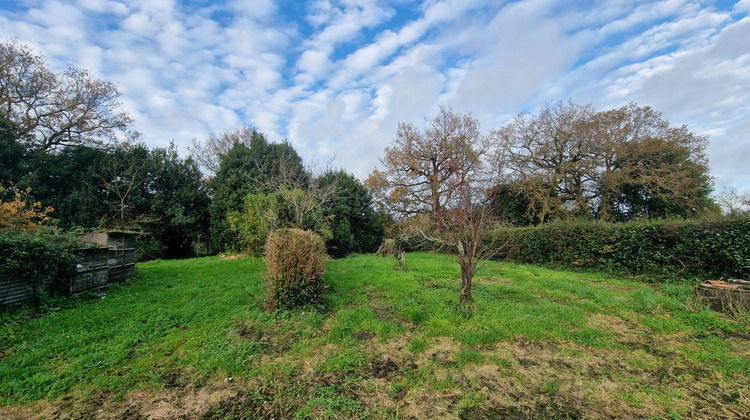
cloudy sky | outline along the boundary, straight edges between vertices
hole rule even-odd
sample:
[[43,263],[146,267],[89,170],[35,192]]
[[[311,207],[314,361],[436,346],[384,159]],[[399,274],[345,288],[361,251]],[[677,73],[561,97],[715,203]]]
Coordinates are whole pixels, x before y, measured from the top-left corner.
[[126,107],[149,146],[166,146],[172,139],[185,154],[192,140],[247,124],[261,129],[273,142],[287,138],[306,160],[336,157],[336,165],[364,178],[395,135],[398,121],[422,122],[442,105],[477,117],[485,130],[498,127],[520,112],[532,112],[543,103],[569,99],[604,110],[634,102],[655,108],[674,124],[686,124],[694,132],[710,135],[709,160],[718,186],[729,185],[750,193],[750,0],[731,1],[547,0],[497,1],[465,0],[322,0],[302,2],[283,0],[0,0],[0,39],[18,39],[47,57],[50,66],[59,70],[71,63],[95,71],[100,77],[118,84]]

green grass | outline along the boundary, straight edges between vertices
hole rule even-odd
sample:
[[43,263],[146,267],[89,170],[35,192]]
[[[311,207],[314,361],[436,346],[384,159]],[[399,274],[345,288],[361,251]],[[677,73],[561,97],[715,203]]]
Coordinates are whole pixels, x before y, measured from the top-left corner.
[[[631,415],[636,417],[685,415],[708,404],[683,386],[686,382],[704,396],[719,385],[738,391],[735,399],[716,394],[724,406],[746,411],[750,368],[746,347],[748,315],[728,317],[695,305],[689,284],[652,285],[595,274],[552,270],[539,267],[492,262],[476,277],[470,305],[457,305],[460,281],[456,260],[440,254],[416,253],[407,255],[407,270],[394,270],[393,260],[364,255],[329,262],[325,280],[327,287],[320,304],[272,315],[262,311],[264,265],[260,259],[223,260],[208,258],[142,263],[137,278],[99,293],[56,302],[39,316],[25,311],[1,316],[0,338],[0,410],[30,410],[37,413],[89,416],[93,401],[108,401],[118,407],[130,407],[139,390],[157,394],[182,389],[231,390],[231,399],[205,404],[203,416],[222,418],[258,417],[337,418],[432,416],[447,412],[471,417],[513,415],[552,417]],[[629,413],[615,407],[617,401],[628,401]],[[142,415],[148,414],[148,404],[141,402]],[[605,389],[601,377],[615,384]],[[728,414],[715,405],[716,415]]]

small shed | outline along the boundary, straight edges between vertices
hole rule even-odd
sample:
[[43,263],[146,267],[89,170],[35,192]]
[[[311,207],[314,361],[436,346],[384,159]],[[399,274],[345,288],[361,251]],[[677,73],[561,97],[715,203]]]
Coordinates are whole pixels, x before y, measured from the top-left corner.
[[136,249],[136,243],[137,233],[124,231],[107,231],[105,232],[93,232],[79,235],[79,238],[84,241],[111,248],[126,249]]
[[79,238],[84,241],[99,245],[108,249],[107,256],[107,263],[109,271],[108,278],[109,282],[124,280],[135,275],[136,271],[135,257],[137,233],[122,231],[109,231],[105,232],[96,232],[79,235]]
[[76,269],[76,276],[71,285],[69,293],[73,294],[85,291],[104,287],[109,281],[109,273],[108,258],[109,248],[105,247],[93,247],[84,249],[79,252],[79,259]]

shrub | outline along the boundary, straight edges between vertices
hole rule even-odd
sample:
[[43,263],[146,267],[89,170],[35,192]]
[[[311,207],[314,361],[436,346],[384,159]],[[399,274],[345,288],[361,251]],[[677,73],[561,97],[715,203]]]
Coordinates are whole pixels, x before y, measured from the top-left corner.
[[523,263],[546,264],[660,277],[748,277],[750,273],[750,217],[705,220],[633,222],[617,224],[587,221],[563,223],[537,227],[504,229],[496,233],[505,236],[508,245],[497,257]]
[[70,236],[57,234],[11,230],[0,231],[0,275],[29,279],[36,296],[40,291],[42,286],[41,281],[45,276],[52,276],[53,280],[49,287],[51,291],[62,293],[69,292],[71,283],[76,273],[77,251],[90,246]]
[[238,250],[246,251],[255,256],[259,255],[263,248],[269,232],[272,227],[272,220],[279,219],[280,209],[279,198],[275,195],[253,194],[249,194],[244,198],[243,211],[235,211],[231,212],[227,215],[227,219],[237,241],[234,246]]
[[40,202],[33,202],[29,200],[29,195],[32,189],[27,187],[23,192],[11,184],[10,192],[13,193],[13,200],[6,202],[2,201],[8,190],[0,185],[0,230],[12,229],[27,230],[37,230],[42,225],[50,221],[49,214],[54,211],[52,207],[43,207]]
[[266,283],[267,287],[266,308],[269,312],[284,308],[290,308],[316,302],[322,288],[322,277],[325,271],[327,258],[324,241],[321,237],[313,232],[294,228],[290,229],[281,229],[271,232],[266,243],[264,260],[267,267]]

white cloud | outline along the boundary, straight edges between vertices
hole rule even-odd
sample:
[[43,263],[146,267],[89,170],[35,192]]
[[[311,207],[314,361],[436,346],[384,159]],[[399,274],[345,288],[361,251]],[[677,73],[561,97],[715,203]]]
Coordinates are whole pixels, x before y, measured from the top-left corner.
[[119,15],[126,15],[129,11],[128,7],[124,4],[116,1],[104,0],[78,0],[77,4],[83,9],[93,12],[100,13],[109,13]]
[[[481,0],[428,0],[418,3],[377,0],[318,0],[306,6],[270,0],[227,0],[223,2],[187,2],[172,0],[41,0],[24,3],[11,12],[0,5],[0,38],[16,38],[40,51],[58,71],[69,63],[92,69],[103,78],[119,84],[126,108],[136,120],[135,127],[149,144],[164,146],[173,138],[184,153],[193,138],[251,123],[276,141],[288,138],[305,159],[336,154],[338,163],[363,178],[394,137],[399,120],[420,123],[445,103],[459,112],[472,112],[485,129],[494,128],[518,111],[531,110],[543,102],[571,97],[580,102],[590,101],[602,109],[634,101],[661,110],[670,121],[713,136],[709,150],[714,174],[722,181],[750,187],[750,170],[743,160],[750,150],[747,136],[750,111],[749,0],[740,0],[730,9],[693,0],[608,0],[581,5],[560,0],[527,0],[508,2]],[[409,20],[400,15],[407,8]]]
[[324,75],[328,72],[332,65],[331,61],[328,58],[328,54],[324,52],[315,50],[310,50],[303,52],[297,64],[298,68],[314,78],[318,78]]

